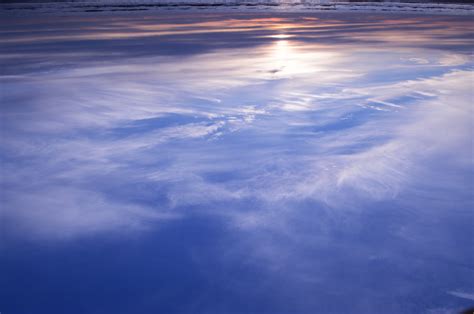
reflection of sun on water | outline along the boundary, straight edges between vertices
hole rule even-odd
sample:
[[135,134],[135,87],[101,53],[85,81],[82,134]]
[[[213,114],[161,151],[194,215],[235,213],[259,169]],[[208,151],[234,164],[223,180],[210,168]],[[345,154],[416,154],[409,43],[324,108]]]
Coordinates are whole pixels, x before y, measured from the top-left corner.
[[295,44],[293,41],[282,39],[273,43],[269,50],[268,58],[267,62],[271,68],[270,72],[283,76],[303,75],[327,70],[329,63],[333,63],[334,56],[331,52],[325,51],[318,51],[314,49],[307,49],[308,47]]
[[294,50],[289,44],[287,40],[280,40],[275,43],[274,47],[274,51],[272,57],[280,68],[283,67],[287,66],[292,54],[294,55],[295,54]]

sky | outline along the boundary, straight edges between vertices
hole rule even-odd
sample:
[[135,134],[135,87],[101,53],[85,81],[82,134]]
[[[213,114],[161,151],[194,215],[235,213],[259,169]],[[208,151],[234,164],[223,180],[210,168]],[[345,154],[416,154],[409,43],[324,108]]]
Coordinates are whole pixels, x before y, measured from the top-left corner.
[[1,93],[1,179],[0,311],[6,313],[231,313],[455,313],[474,305],[473,206],[473,92],[472,21],[469,17],[330,13],[308,14],[242,13],[205,13],[197,14],[34,16],[4,18],[0,23]]

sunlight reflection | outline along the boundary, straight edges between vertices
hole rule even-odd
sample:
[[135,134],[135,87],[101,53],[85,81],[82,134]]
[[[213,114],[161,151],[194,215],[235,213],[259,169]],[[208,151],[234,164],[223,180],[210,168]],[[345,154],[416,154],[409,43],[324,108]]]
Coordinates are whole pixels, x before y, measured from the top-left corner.
[[[104,205],[106,215],[123,217],[116,225],[127,224],[129,216],[113,212],[115,207],[141,220],[158,211],[160,219],[175,217],[167,212],[192,204],[254,198],[270,203],[290,199],[312,199],[337,207],[357,194],[357,200],[395,198],[410,181],[410,170],[423,168],[416,153],[420,132],[406,116],[422,107],[434,111],[436,101],[452,102],[438,82],[454,82],[450,87],[465,110],[467,73],[473,58],[467,53],[423,47],[432,34],[449,34],[459,32],[459,26],[441,30],[413,30],[407,41],[399,29],[380,31],[385,22],[353,23],[366,30],[358,31],[335,19],[316,23],[308,18],[298,21],[287,18],[252,18],[172,23],[168,20],[151,19],[118,21],[113,18],[98,22],[97,28],[83,27],[64,42],[66,35],[49,31],[9,37],[1,57],[9,66],[2,81],[5,85],[5,99],[22,105],[5,109],[4,149],[20,158],[35,160],[44,167],[18,169],[28,181],[36,183],[16,191],[17,175],[6,178],[13,189],[7,195],[12,208],[25,208],[10,212],[12,219],[25,219],[30,204],[45,203],[44,216],[55,214],[52,192],[61,190],[61,180],[74,180],[66,194],[82,198],[86,193],[81,182],[88,182],[95,176],[128,178],[132,172],[136,181],[163,188],[163,197],[168,200],[158,209],[151,205],[122,206]],[[95,187],[98,201],[90,203],[91,208],[117,196],[102,186],[89,183]],[[220,183],[206,177],[206,173],[218,171],[236,173]],[[81,227],[66,219],[57,222],[73,234],[81,232]],[[48,234],[46,220],[37,226],[38,232]],[[455,113],[450,113],[457,125],[464,125],[464,120]],[[414,131],[412,139],[399,128],[400,124]],[[400,21],[400,25],[413,25],[416,21],[411,18]],[[119,193],[126,198],[134,199],[133,190]],[[401,45],[398,49],[380,44],[384,41]],[[51,41],[53,46],[38,44],[35,39]],[[90,221],[97,219],[98,230],[104,221],[91,214]],[[242,161],[230,162],[237,150]],[[361,40],[377,38],[377,44],[367,44]],[[466,155],[460,144],[451,150]],[[453,142],[464,143],[465,138],[453,136]],[[92,40],[95,46],[83,45],[81,40]],[[342,188],[347,192],[345,198],[338,195]],[[433,127],[445,128],[434,119]],[[78,208],[71,207],[71,216],[77,212]],[[462,34],[450,42],[466,37]],[[23,108],[19,115],[14,108]],[[40,144],[27,139],[37,138]]]
[[[472,243],[473,173],[473,91],[472,21],[465,18],[372,15],[364,20],[361,14],[281,15],[271,19],[268,14],[226,14],[133,16],[105,15],[83,18],[72,16],[25,20],[13,18],[3,25],[0,53],[2,117],[0,134],[2,249],[11,244],[35,257],[18,259],[18,279],[7,280],[6,291],[17,282],[21,287],[17,304],[44,299],[43,286],[54,285],[52,308],[63,295],[67,301],[89,289],[101,305],[90,313],[116,313],[103,307],[102,294],[87,288],[98,286],[115,302],[118,294],[134,313],[347,313],[445,313],[455,301],[442,299],[443,295],[463,297],[472,286],[472,268],[467,267]],[[72,251],[72,255],[51,256],[37,264],[38,252],[16,239],[31,241],[52,253],[55,242]],[[179,311],[143,311],[139,304],[165,303],[168,298]],[[98,265],[98,273],[83,278],[97,278],[97,285],[81,284],[80,270]],[[39,271],[37,293],[25,288],[32,271]],[[252,307],[252,300],[264,300],[272,307]],[[97,263],[92,263],[89,247],[96,244]],[[103,254],[112,242],[119,255]],[[80,298],[79,311],[86,312],[87,299]],[[430,311],[427,305],[442,306],[442,311]],[[207,301],[218,307],[200,307]],[[7,253],[7,263],[17,263]],[[21,269],[26,260],[33,266]],[[106,286],[114,286],[110,295]]]
[[269,71],[277,78],[299,76],[304,77],[319,72],[328,71],[331,65],[334,65],[341,56],[341,54],[334,51],[329,51],[326,49],[320,51],[317,45],[306,45],[288,40],[278,40],[273,43],[269,49],[268,59],[266,61],[271,68]]

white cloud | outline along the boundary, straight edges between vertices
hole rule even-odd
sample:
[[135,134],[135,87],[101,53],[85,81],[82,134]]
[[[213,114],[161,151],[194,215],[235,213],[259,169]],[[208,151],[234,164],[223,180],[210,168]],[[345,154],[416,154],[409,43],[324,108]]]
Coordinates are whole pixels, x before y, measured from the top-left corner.
[[[44,230],[47,220],[56,225],[56,230],[88,230],[87,223],[95,230],[130,224],[141,217],[140,208],[148,214],[149,207],[135,204],[119,205],[104,191],[94,191],[96,178],[104,179],[98,185],[119,181],[126,186],[129,179],[151,185],[159,191],[168,202],[164,208],[153,209],[158,216],[172,208],[216,202],[255,199],[271,208],[274,204],[309,199],[334,207],[349,202],[368,202],[395,198],[411,183],[430,156],[446,154],[456,163],[469,163],[469,155],[464,152],[472,130],[469,121],[472,72],[459,71],[424,79],[400,80],[393,82],[370,78],[371,73],[387,77],[382,66],[401,59],[398,54],[382,54],[376,63],[364,62],[379,50],[357,51],[338,50],[329,45],[299,42],[283,39],[265,45],[249,48],[222,49],[186,57],[147,57],[130,60],[127,64],[109,63],[37,73],[31,76],[6,79],[5,98],[21,104],[23,113],[5,109],[6,133],[2,140],[5,151],[19,160],[28,160],[21,167],[13,162],[6,166],[5,183],[11,186],[8,214],[21,220],[26,216],[28,204],[40,204],[43,219],[28,220],[32,227],[38,220],[38,230]],[[268,212],[246,212],[245,217],[232,213],[237,225],[257,227],[272,219],[274,226],[278,217],[286,215],[284,209],[277,214]],[[196,120],[132,132],[136,124],[151,119],[167,119],[170,115],[192,117]],[[467,60],[460,55],[450,54],[437,59],[445,66],[461,65]],[[367,114],[367,108],[381,110],[391,116],[367,116],[362,123],[351,124],[360,112]],[[74,218],[82,210],[76,203],[84,202],[84,220]],[[324,132],[324,127],[339,123],[342,128]],[[31,186],[44,184],[52,193]],[[120,136],[115,133],[125,126],[126,131]],[[15,207],[26,209],[13,215]],[[397,42],[401,38],[393,37],[386,40]],[[29,189],[14,190],[23,184]],[[93,207],[104,208],[95,214]],[[64,188],[61,182],[68,182],[70,187]],[[413,103],[405,103],[403,98],[409,98]],[[54,199],[56,193],[64,198]]]
[[179,214],[154,208],[145,208],[132,204],[126,204],[109,200],[102,195],[93,191],[71,187],[62,187],[53,185],[24,191],[4,191],[6,201],[3,204],[3,217],[8,222],[14,222],[15,229],[7,231],[19,234],[27,233],[30,237],[41,239],[68,240],[75,237],[108,231],[116,231],[127,232],[142,230],[159,221],[178,218]]
[[448,291],[447,293],[454,296],[461,298],[466,299],[473,301],[474,301],[474,293],[470,293],[458,291]]

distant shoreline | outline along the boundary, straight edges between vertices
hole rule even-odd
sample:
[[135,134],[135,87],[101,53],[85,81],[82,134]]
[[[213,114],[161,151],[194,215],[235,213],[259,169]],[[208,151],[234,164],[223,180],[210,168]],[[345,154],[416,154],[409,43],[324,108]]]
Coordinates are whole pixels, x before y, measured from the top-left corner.
[[414,1],[409,0],[395,1],[388,0],[378,1],[344,1],[322,0],[256,0],[252,1],[222,0],[99,0],[78,1],[74,0],[51,0],[47,1],[41,0],[4,0],[0,7],[0,14],[4,15],[55,14],[102,13],[108,14],[117,13],[150,13],[160,11],[168,11],[215,12],[327,12],[358,12],[381,13],[404,13],[427,14],[472,15],[474,11],[474,0]]
[[315,4],[344,3],[407,3],[430,4],[474,4],[474,0],[345,0],[341,1],[335,0],[245,0],[241,1],[233,0],[137,0],[129,0],[131,1],[123,0],[3,0],[1,4],[14,4],[33,3],[37,4],[58,3],[94,3],[101,4],[124,3],[133,3],[137,4],[144,3],[149,3],[165,5],[173,3],[185,5],[188,4],[204,4],[213,5],[221,3],[229,4],[233,3],[237,3],[245,5],[251,3],[256,4],[273,4],[277,5],[286,4]]

